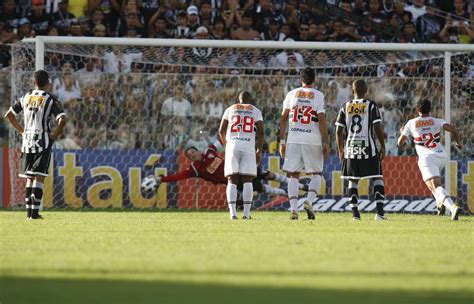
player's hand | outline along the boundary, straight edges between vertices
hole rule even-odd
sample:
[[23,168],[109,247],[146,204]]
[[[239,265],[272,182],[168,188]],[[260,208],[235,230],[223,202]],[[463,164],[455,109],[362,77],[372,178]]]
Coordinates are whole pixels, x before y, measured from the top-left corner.
[[329,155],[330,149],[328,144],[324,144],[323,147],[323,153],[324,159],[327,159]]
[[459,151],[462,149],[462,144],[461,144],[458,142],[453,142],[454,147]]
[[262,154],[261,151],[257,151],[256,154],[256,161],[257,165],[261,163],[262,158]]
[[286,148],[286,144],[280,144],[279,149],[280,154],[282,158],[285,158]]
[[379,160],[382,161],[385,157],[385,147],[380,147],[379,152]]

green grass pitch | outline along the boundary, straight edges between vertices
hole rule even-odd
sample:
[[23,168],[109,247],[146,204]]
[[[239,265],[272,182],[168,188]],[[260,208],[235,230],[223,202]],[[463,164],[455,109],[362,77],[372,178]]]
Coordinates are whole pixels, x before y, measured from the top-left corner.
[[230,221],[226,212],[163,212],[43,211],[45,220],[27,222],[24,211],[0,211],[0,303],[226,303],[441,303],[474,303],[474,250],[473,239],[474,217],[464,217],[458,222],[432,215],[389,215],[390,221],[375,222],[372,214],[362,214],[362,222],[352,222],[350,214],[318,213],[315,221],[305,220],[305,213],[300,213],[300,221],[290,221],[288,212],[254,212],[252,221]]

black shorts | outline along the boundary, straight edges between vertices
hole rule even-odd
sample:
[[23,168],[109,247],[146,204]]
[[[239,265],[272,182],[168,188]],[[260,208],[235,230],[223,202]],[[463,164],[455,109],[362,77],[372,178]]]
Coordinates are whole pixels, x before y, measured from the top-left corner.
[[342,174],[341,178],[346,179],[356,179],[379,178],[383,178],[381,163],[377,155],[368,159],[344,159],[342,166]]
[[23,153],[21,157],[21,161],[20,170],[19,176],[25,178],[29,178],[33,177],[37,175],[42,176],[48,176],[48,172],[50,163],[51,155],[51,149],[46,149],[41,152],[37,153]]

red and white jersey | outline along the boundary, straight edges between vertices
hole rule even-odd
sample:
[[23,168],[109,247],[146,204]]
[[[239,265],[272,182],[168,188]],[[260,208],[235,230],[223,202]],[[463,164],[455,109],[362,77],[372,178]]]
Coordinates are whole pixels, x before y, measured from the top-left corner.
[[407,136],[412,136],[414,141],[416,150],[419,157],[422,157],[427,155],[436,154],[439,156],[445,156],[445,152],[443,147],[440,142],[443,125],[447,123],[444,119],[439,119],[432,117],[428,116],[426,117],[419,117],[409,120],[403,129],[402,135]]
[[290,110],[289,117],[288,133],[286,143],[290,143],[316,145],[322,145],[321,134],[319,128],[319,123],[317,114],[321,113],[325,113],[324,100],[324,94],[321,92],[311,87],[300,87],[289,92],[286,97],[283,103],[283,108]]
[[237,151],[242,151],[251,153],[255,153],[255,146],[256,128],[255,126],[258,121],[263,121],[263,117],[261,111],[251,104],[242,104],[235,104],[226,109],[221,120],[228,120],[228,125],[226,135],[226,151],[232,150]]

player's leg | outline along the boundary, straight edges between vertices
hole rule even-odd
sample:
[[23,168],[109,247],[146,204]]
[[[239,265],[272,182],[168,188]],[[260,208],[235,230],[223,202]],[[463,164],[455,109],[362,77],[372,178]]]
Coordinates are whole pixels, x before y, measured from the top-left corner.
[[384,182],[383,178],[377,178],[375,179],[374,180],[374,192],[376,207],[377,212],[375,218],[377,220],[385,220],[387,219],[384,212],[384,202],[385,198],[384,187]]
[[31,218],[34,219],[38,219],[43,218],[39,215],[39,211],[41,203],[42,203],[43,191],[45,176],[37,175],[36,175],[33,182],[32,189],[33,205]]
[[[269,171],[266,177],[267,180],[273,180],[277,181],[281,183],[288,184],[289,180],[288,177],[275,172]],[[307,187],[305,187],[305,185],[301,183],[299,183],[299,189],[306,191],[307,191]],[[282,190],[285,192],[285,194],[282,195],[286,195],[286,192],[287,191]]]
[[455,205],[448,191],[442,186],[440,177],[435,177],[425,182],[430,190],[433,189],[432,192],[437,202],[439,202],[448,209],[451,213],[451,220],[458,220],[462,209]]
[[289,143],[286,148],[286,154],[284,163],[283,170],[287,172],[288,180],[288,194],[290,205],[290,219],[294,220],[298,220],[298,213],[297,206],[299,190],[299,178],[300,172],[304,166],[301,148],[302,145]]
[[312,205],[316,201],[318,193],[321,187],[322,180],[323,162],[323,149],[321,145],[313,146],[315,145],[306,145],[302,147],[303,155],[303,159],[305,170],[310,176],[310,181],[308,185],[308,191],[306,200],[304,204],[304,208],[307,213],[308,219],[312,220],[315,219],[315,214]]
[[34,203],[32,195],[33,180],[32,176],[31,178],[27,178],[26,184],[25,199],[25,203],[27,211],[27,219],[30,219],[32,215],[33,205]]
[[[284,189],[278,188],[273,187],[267,184],[263,184],[264,179],[265,180],[275,180],[276,178],[276,173],[273,173],[269,171],[262,171],[261,166],[257,166],[257,175],[253,180],[252,182],[254,191],[261,192],[273,195],[287,195],[286,191]],[[282,176],[280,175],[278,174],[278,176]]]
[[358,206],[358,180],[354,179],[349,179],[347,193],[350,199],[350,204],[352,212],[353,218],[353,220],[361,220],[360,211],[359,213]]
[[250,212],[253,200],[253,185],[252,181],[254,177],[255,176],[241,175],[241,177],[243,184],[242,197],[243,201],[244,213],[243,219],[251,219],[251,217]]
[[226,191],[226,196],[229,208],[230,215],[231,219],[237,219],[236,200],[237,202],[237,191],[238,175],[231,175],[228,177],[228,181]]

